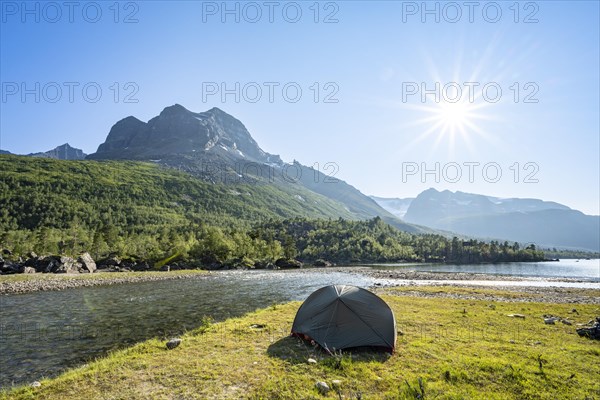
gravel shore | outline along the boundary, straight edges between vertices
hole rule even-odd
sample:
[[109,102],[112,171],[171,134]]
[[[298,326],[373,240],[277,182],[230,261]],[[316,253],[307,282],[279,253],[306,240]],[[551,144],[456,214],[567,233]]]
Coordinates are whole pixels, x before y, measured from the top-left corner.
[[177,279],[188,279],[194,277],[206,277],[211,276],[209,272],[204,273],[192,272],[179,272],[175,273],[169,272],[150,273],[146,272],[128,272],[124,273],[116,272],[101,272],[90,275],[47,275],[33,276],[27,280],[5,281],[0,276],[0,295],[26,293],[30,292],[43,291],[62,290],[80,287],[88,287],[93,286],[154,281]]
[[[512,286],[508,287],[498,286],[491,288],[487,286],[467,285],[441,284],[433,284],[428,287],[438,287],[440,291],[426,291],[422,285],[417,287],[414,286],[410,288],[404,287],[403,290],[397,290],[393,287],[384,287],[374,289],[379,294],[386,294],[390,295],[429,298],[442,298],[472,300],[487,300],[493,302],[529,302],[563,304],[595,304],[600,305],[600,290],[551,287],[516,287]],[[451,288],[468,289],[464,291],[453,292]]]

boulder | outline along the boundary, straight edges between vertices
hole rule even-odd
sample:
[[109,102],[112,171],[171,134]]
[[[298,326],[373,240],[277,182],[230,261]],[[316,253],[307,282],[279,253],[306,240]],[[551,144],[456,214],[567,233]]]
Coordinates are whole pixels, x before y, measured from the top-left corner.
[[12,251],[11,251],[7,249],[3,249],[2,252],[3,255],[7,255],[8,256],[12,255]]
[[294,259],[290,259],[280,258],[275,263],[276,266],[280,268],[301,268],[303,267],[303,263],[299,261]]
[[57,268],[52,272],[59,273],[79,273],[82,268],[81,264],[76,262],[73,258],[66,256],[61,256],[59,260],[59,264]]
[[586,337],[590,339],[599,340],[600,340],[600,317],[597,317],[596,320],[591,327],[585,327],[576,329],[577,334],[582,337]]
[[5,274],[13,274],[20,273],[22,272],[22,268],[20,264],[9,262],[11,261],[4,261],[1,267],[0,268],[0,273]]
[[45,258],[36,256],[37,257],[32,257],[27,259],[24,264],[24,266],[28,267],[32,267],[36,269],[38,269],[38,264],[42,262],[43,262],[44,259]]
[[87,272],[91,273],[95,272],[97,268],[96,264],[89,253],[85,253],[81,254],[77,261],[82,265],[83,272]]
[[60,258],[56,256],[47,256],[49,257],[45,257],[36,264],[36,270],[39,272],[49,273],[53,273],[57,270],[60,265]]
[[132,263],[130,266],[128,263],[127,267],[134,271],[147,271],[151,269],[151,266],[146,262],[140,262],[136,263]]
[[98,261],[96,264],[98,269],[102,269],[119,266],[121,265],[121,259],[115,255],[112,255],[108,257]]
[[334,265],[334,264],[329,261],[322,259],[318,259],[313,262],[313,266],[318,267],[330,267]]
[[254,268],[257,269],[274,269],[274,264],[268,261],[256,261],[254,264]]
[[177,338],[172,338],[174,339],[170,339],[166,344],[167,349],[171,350],[177,347],[181,344],[182,340],[183,339]]
[[36,273],[36,269],[31,267],[24,267],[23,269],[23,273],[26,274],[31,274]]

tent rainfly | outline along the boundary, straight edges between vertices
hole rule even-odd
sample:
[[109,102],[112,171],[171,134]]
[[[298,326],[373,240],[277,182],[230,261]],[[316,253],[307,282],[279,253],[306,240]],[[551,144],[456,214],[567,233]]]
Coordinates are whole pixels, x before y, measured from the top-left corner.
[[394,352],[396,341],[396,324],[394,314],[388,305],[376,295],[365,289],[348,285],[330,285],[317,290],[308,297],[298,310],[292,328],[292,335],[306,339],[313,340],[328,351],[357,347],[370,346],[379,347],[390,352]]

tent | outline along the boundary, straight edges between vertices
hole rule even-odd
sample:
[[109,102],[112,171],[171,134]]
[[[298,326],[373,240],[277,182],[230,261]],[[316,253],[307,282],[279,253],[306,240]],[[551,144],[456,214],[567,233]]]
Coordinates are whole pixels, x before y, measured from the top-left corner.
[[317,290],[308,297],[298,310],[292,328],[292,335],[313,340],[327,350],[335,350],[366,346],[376,346],[390,352],[394,351],[396,340],[396,324],[394,314],[388,305],[380,298],[366,289],[348,285],[330,285]]

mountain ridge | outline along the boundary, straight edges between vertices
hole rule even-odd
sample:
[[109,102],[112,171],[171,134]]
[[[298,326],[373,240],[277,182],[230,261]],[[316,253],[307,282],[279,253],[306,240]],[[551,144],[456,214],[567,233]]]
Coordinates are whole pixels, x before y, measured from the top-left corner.
[[53,149],[43,152],[33,153],[27,154],[27,156],[45,158],[49,158],[63,160],[81,160],[85,159],[86,155],[81,149],[75,148],[71,146],[67,143],[65,143]]
[[[63,160],[83,160],[87,155],[80,149],[72,147],[69,143],[65,143],[45,152],[41,152],[24,154],[22,156],[42,158],[47,158]],[[15,154],[9,151],[0,149],[0,155],[18,155],[20,154]]]
[[[422,225],[435,229],[450,231],[464,235],[490,239],[513,240],[550,247],[597,251],[600,249],[600,217],[587,215],[556,202],[527,198],[502,198],[458,191],[454,192],[447,190],[441,191],[431,188],[420,193],[415,199],[411,200],[403,219],[409,223]],[[381,206],[382,202],[389,207],[393,199],[377,198]]]

